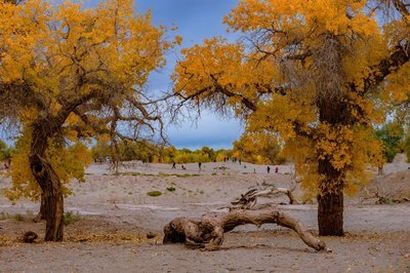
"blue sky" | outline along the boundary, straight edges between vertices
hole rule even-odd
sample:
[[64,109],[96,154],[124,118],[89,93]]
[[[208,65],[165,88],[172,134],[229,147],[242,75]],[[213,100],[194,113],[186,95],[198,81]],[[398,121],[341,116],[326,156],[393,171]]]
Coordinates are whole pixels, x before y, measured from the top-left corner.
[[[154,23],[170,27],[175,26],[179,29],[174,33],[183,36],[183,42],[182,47],[189,47],[195,44],[201,43],[204,39],[212,37],[216,35],[223,36],[232,40],[236,38],[236,35],[225,31],[226,27],[222,22],[224,17],[230,10],[236,6],[239,0],[136,0],[135,5],[137,11],[144,12],[148,10],[152,11]],[[203,146],[208,146],[216,148],[226,148],[230,147],[233,141],[239,138],[242,131],[242,127],[239,121],[232,118],[223,118],[208,111],[202,111],[201,118],[196,122],[187,120],[178,125],[171,125],[167,131],[170,143],[178,147],[197,148]],[[172,72],[178,55],[178,51],[167,54],[168,63],[166,67],[160,71],[155,73],[151,76],[148,88],[154,90],[169,90],[173,87],[169,77]]]

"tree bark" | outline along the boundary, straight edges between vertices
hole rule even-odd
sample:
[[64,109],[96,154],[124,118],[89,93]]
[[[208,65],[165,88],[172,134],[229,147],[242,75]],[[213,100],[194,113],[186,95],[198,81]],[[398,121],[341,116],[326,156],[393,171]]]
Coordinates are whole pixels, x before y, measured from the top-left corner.
[[297,220],[273,207],[257,210],[248,210],[240,209],[232,210],[226,213],[216,214],[211,213],[203,215],[200,220],[181,218],[176,218],[164,227],[164,237],[163,244],[182,243],[199,247],[208,250],[215,250],[219,249],[223,242],[224,238],[224,233],[231,231],[237,226],[248,224],[253,224],[259,226],[268,223],[274,223],[284,227],[292,229],[296,232],[306,245],[318,251],[322,250],[331,251],[324,242],[314,236]]
[[281,194],[285,194],[289,199],[289,204],[298,204],[298,202],[294,196],[293,191],[285,188],[277,188],[273,186],[269,186],[261,189],[253,188],[245,193],[240,195],[242,196],[238,198],[231,202],[231,206],[226,208],[233,209],[252,209],[257,203],[257,197],[273,197]]
[[343,203],[343,191],[337,191],[339,192],[318,195],[318,217],[319,235],[324,236],[343,236],[344,233],[343,228],[343,212],[344,208]]
[[63,241],[63,222],[64,206],[62,189],[60,179],[46,158],[46,149],[48,145],[48,141],[49,131],[43,126],[47,123],[40,123],[40,122],[33,127],[32,135],[31,152],[29,159],[31,170],[34,177],[42,190],[42,201],[44,202],[42,205],[44,216],[46,220],[46,224],[45,241]]
[[46,222],[46,228],[45,241],[63,241],[63,220],[64,208],[63,195],[60,181],[57,175],[49,163],[38,155],[35,154],[30,156],[30,161],[32,172],[42,190],[44,197],[44,210]]
[[[345,86],[345,77],[343,67],[343,62],[344,48],[338,37],[332,34],[328,34],[324,36],[323,44],[319,51],[314,56],[316,65],[319,72],[317,80],[318,98],[317,96],[316,104],[319,111],[319,123],[329,126],[332,131],[337,131],[342,126],[352,125],[356,122],[349,109],[349,105],[346,98],[347,94],[347,90]],[[318,173],[321,178],[318,194],[318,222],[320,235],[330,235],[339,236],[343,235],[343,189],[346,169],[336,169],[332,163],[332,156],[323,151],[319,151],[318,164]],[[327,141],[335,141],[327,139],[329,136],[324,133],[318,137],[323,138]]]
[[343,228],[343,218],[344,202],[343,192],[344,176],[342,172],[335,169],[331,163],[329,157],[319,161],[319,174],[325,178],[321,181],[319,193],[317,197],[318,205],[318,217],[319,235],[324,236],[343,236],[344,233]]
[[45,217],[46,213],[45,208],[46,210],[44,195],[42,192],[40,202],[40,208],[38,214],[33,218],[33,222],[35,222],[36,223],[46,219]]

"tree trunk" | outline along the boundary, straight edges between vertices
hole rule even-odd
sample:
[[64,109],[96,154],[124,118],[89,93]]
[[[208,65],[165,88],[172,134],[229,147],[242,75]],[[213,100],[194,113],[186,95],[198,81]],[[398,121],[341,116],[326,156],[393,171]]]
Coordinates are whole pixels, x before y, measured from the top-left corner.
[[42,190],[42,198],[43,204],[41,205],[43,210],[44,216],[46,220],[46,228],[45,241],[63,241],[63,222],[64,206],[62,189],[60,180],[56,173],[48,161],[45,156],[48,143],[49,132],[45,126],[49,124],[38,122],[33,128],[32,135],[31,152],[29,159],[31,170],[34,177]]
[[257,203],[257,197],[273,197],[281,194],[285,194],[289,199],[289,204],[298,204],[298,202],[294,196],[292,192],[294,189],[290,190],[285,188],[277,188],[273,186],[269,186],[264,188],[253,188],[249,190],[238,198],[231,202],[232,206],[223,208],[236,209],[252,209]]
[[318,217],[319,235],[324,236],[343,236],[344,233],[343,228],[343,191],[339,191],[336,193],[330,193],[326,194],[318,195]]
[[41,197],[40,204],[40,208],[38,213],[32,221],[36,223],[46,219],[45,217],[46,213],[45,208],[46,210],[44,195],[42,192]]
[[[321,47],[314,55],[315,63],[319,71],[318,76],[315,80],[318,92],[318,96],[316,102],[319,112],[319,120],[321,124],[329,126],[332,132],[337,132],[342,127],[354,124],[355,120],[351,113],[347,97],[347,90],[345,84],[345,74],[343,68],[343,57],[345,53],[345,49],[338,37],[329,33],[323,36],[323,43]],[[318,194],[318,222],[320,235],[330,235],[339,236],[343,235],[343,191],[345,176],[345,169],[336,169],[332,163],[332,156],[323,151],[319,151],[318,168],[318,172],[321,177]],[[319,137],[336,145],[340,145],[334,140],[329,138],[329,136],[324,133]]]
[[344,233],[343,228],[343,218],[344,202],[343,190],[344,178],[343,173],[335,169],[329,159],[327,158],[319,161],[319,174],[324,177],[320,185],[320,190],[317,197],[318,205],[318,217],[319,235],[324,236],[343,236]]
[[30,156],[30,161],[32,172],[42,190],[44,197],[44,211],[46,222],[46,228],[45,241],[63,241],[63,220],[64,208],[63,195],[60,180],[51,166],[46,160],[36,154]]
[[237,226],[248,224],[253,224],[259,226],[266,223],[275,223],[281,226],[292,229],[296,232],[306,245],[318,251],[323,250],[332,251],[326,247],[325,243],[311,234],[299,221],[288,215],[280,211],[275,207],[271,207],[267,209],[251,210],[238,209],[230,211],[226,213],[216,214],[210,213],[203,215],[201,219],[197,220],[184,218],[176,218],[164,227],[164,237],[163,244],[180,243],[184,243],[188,245],[198,246],[207,250],[215,250],[219,249],[223,242],[224,237],[224,233],[232,230]]

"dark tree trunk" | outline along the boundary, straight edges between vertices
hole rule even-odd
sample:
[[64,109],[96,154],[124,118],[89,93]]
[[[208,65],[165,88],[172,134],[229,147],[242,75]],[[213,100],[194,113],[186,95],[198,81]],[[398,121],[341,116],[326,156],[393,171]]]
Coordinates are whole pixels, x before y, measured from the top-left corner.
[[37,123],[33,128],[32,134],[31,153],[29,159],[32,173],[40,187],[42,191],[42,200],[43,202],[42,207],[44,215],[43,215],[46,220],[46,228],[45,241],[63,241],[63,220],[64,206],[62,188],[59,178],[45,156],[46,150],[48,144],[49,128],[44,128],[44,123]]
[[344,177],[343,173],[334,168],[329,158],[323,160],[319,160],[319,174],[325,178],[321,182],[319,193],[317,198],[318,204],[318,217],[319,235],[324,236],[343,236],[344,233],[343,228],[343,219],[344,201],[343,191]]
[[[343,219],[344,201],[343,191],[345,176],[345,171],[337,169],[334,167],[331,161],[331,156],[327,155],[323,159],[319,159],[318,166],[318,173],[321,175],[322,179],[319,186],[319,193],[317,198],[318,204],[318,218],[319,234],[322,236],[343,236]],[[346,105],[339,101],[331,101],[324,99],[320,104],[320,119],[321,123],[329,124],[333,130],[338,130],[339,127],[347,124],[349,120],[349,114]]]
[[46,222],[46,228],[45,241],[63,241],[63,220],[64,206],[63,197],[60,180],[51,166],[45,159],[36,154],[30,156],[30,161],[32,172],[40,186],[44,195],[44,211]]
[[324,236],[341,236],[344,234],[343,227],[343,209],[344,211],[343,202],[343,192],[339,191],[340,192],[318,195],[318,215],[319,235]]
[[[343,57],[345,53],[344,47],[337,36],[329,33],[323,36],[323,45],[315,52],[314,57],[315,64],[318,70],[318,76],[316,80],[316,87],[318,91],[318,95],[316,105],[319,111],[319,118],[320,124],[328,126],[333,132],[337,132],[342,127],[354,124],[354,118],[352,117],[346,97],[345,75],[343,67]],[[333,156],[328,154],[324,151],[318,151],[320,156],[318,160],[318,172],[321,177],[318,194],[318,222],[320,235],[330,235],[339,236],[343,235],[343,189],[345,177],[345,169],[335,169],[331,161]],[[335,141],[327,139],[330,136],[323,134],[318,137],[328,141]],[[333,144],[339,145],[337,142]]]
[[45,208],[46,210],[44,195],[42,192],[41,197],[40,204],[40,208],[38,213],[33,220],[33,222],[37,222],[36,223],[46,219],[45,217],[46,213]]

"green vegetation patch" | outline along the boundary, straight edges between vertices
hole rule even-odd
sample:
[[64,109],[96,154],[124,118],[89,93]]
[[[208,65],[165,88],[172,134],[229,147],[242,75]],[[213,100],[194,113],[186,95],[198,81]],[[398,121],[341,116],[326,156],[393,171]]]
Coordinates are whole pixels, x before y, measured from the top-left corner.
[[161,196],[162,194],[162,192],[158,191],[151,191],[146,193],[148,194],[146,195],[153,197]]
[[64,225],[68,225],[79,221],[81,218],[78,212],[77,213],[71,212],[73,211],[69,211],[65,213],[64,212],[63,221]]

